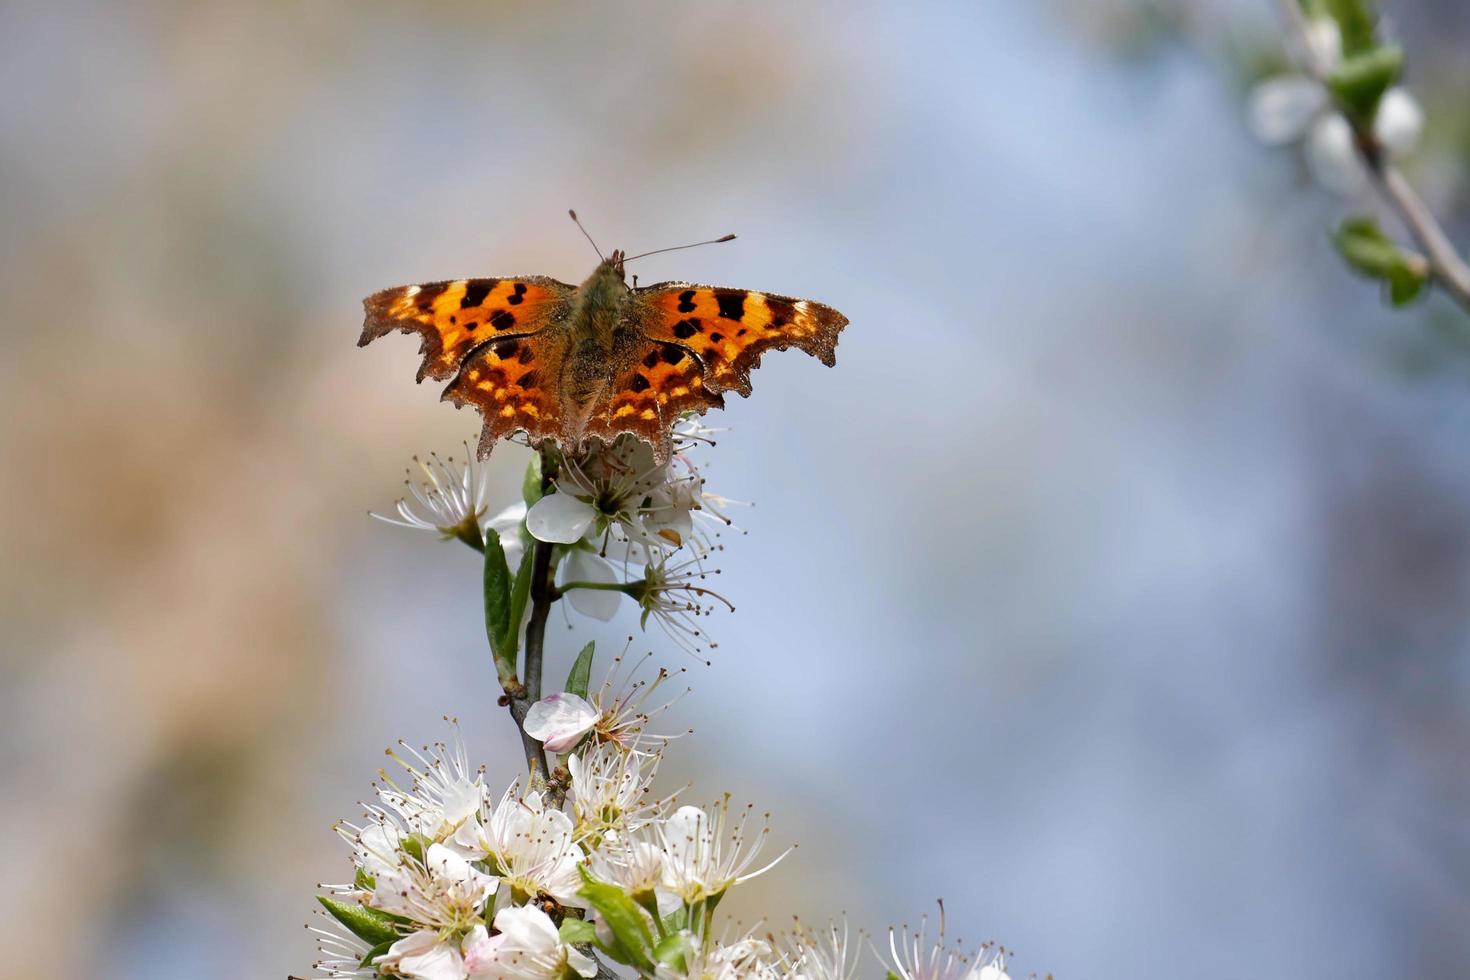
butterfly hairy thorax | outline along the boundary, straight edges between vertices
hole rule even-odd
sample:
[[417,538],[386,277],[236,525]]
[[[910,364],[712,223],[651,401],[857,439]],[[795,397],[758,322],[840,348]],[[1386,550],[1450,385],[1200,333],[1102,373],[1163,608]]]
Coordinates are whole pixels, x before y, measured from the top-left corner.
[[458,406],[474,405],[485,419],[478,454],[486,456],[497,440],[523,431],[533,446],[552,439],[567,451],[579,451],[590,439],[610,444],[624,432],[649,442],[660,462],[670,456],[672,426],[684,415],[723,407],[723,392],[751,393],[749,374],[765,351],[796,346],[832,366],[839,332],[849,320],[821,303],[747,290],[677,282],[630,288],[625,277],[625,253],[614,251],[579,287],[541,276],[449,280],[383,290],[365,299],[365,321],[359,347],[394,330],[420,335],[423,360],[418,376],[449,382],[442,397]]

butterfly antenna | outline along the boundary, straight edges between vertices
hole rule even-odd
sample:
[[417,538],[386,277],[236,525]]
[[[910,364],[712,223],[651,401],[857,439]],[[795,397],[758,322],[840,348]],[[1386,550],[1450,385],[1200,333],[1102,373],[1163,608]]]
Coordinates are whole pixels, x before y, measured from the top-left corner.
[[731,241],[736,238],[736,234],[728,234],[719,238],[707,241],[680,246],[659,249],[646,252],[623,259],[625,263],[632,260],[650,255],[671,251],[678,250]]
[[570,209],[568,212],[571,218],[587,239],[599,256],[599,259],[605,262],[606,260],[595,242],[580,221],[574,210]]

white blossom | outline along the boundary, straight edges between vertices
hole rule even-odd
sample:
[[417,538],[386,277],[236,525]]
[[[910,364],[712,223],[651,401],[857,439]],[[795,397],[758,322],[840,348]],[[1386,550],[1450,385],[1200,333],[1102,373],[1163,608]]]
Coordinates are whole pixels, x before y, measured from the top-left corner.
[[556,928],[549,916],[534,905],[502,908],[494,917],[495,935],[491,936],[483,925],[476,925],[463,941],[464,968],[471,978],[493,978],[497,980],[555,980],[570,971],[590,979],[597,971],[596,961],[561,941]]
[[[1271,146],[1302,142],[1311,173],[1324,187],[1344,195],[1360,192],[1366,179],[1351,125],[1335,107],[1330,93],[1315,76],[1293,72],[1270,77],[1257,84],[1250,95],[1249,122],[1257,138]],[[1372,124],[1373,138],[1392,156],[1402,156],[1416,147],[1423,128],[1423,113],[1414,98],[1402,87],[1393,87],[1382,95]],[[1335,20],[1327,16],[1310,22],[1308,58],[1324,72],[1332,71],[1342,60],[1340,31]]]
[[460,951],[453,942],[442,937],[438,931],[422,930],[411,934],[395,942],[386,953],[372,962],[382,970],[391,971],[392,975],[419,980],[464,980],[465,974],[464,964]]
[[657,826],[663,855],[663,886],[689,904],[722,895],[730,886],[757,876],[777,864],[789,850],[755,871],[748,871],[762,848],[769,831],[765,825],[752,837],[746,829],[752,808],[744,808],[732,827],[728,822],[728,797],[706,810],[692,806],[682,806]]
[[659,818],[667,802],[653,797],[652,782],[661,756],[657,753],[634,753],[615,743],[599,742],[590,745],[568,759],[571,782],[571,798],[577,839],[595,845],[609,832],[636,828]]
[[461,826],[453,840],[454,847],[470,858],[484,858],[520,901],[545,893],[565,906],[584,907],[585,901],[576,894],[582,885],[578,868],[586,856],[574,840],[572,820],[561,810],[546,806],[541,795],[535,791],[517,799],[518,787],[513,785],[491,812]]
[[542,742],[548,751],[562,753],[574,747],[598,723],[599,711],[582,697],[571,693],[560,692],[537,701],[528,709],[523,726],[525,733]]
[[941,925],[938,941],[932,942],[926,939],[927,918],[915,934],[905,928],[901,933],[889,932],[890,968],[902,980],[1010,980],[1005,971],[1005,950],[986,944],[969,954],[946,945],[941,916]]
[[429,845],[422,862],[410,857],[394,868],[377,875],[371,906],[389,913],[403,916],[414,922],[442,929],[462,928],[481,916],[486,902],[496,891],[498,879],[475,868],[464,857],[442,844]]
[[431,453],[427,462],[416,456],[412,458],[423,476],[416,482],[411,469],[405,483],[410,495],[395,502],[398,518],[374,514],[370,515],[387,523],[412,529],[435,531],[445,538],[482,539],[481,521],[487,510],[488,486],[483,469],[466,447],[467,462],[459,465],[452,456],[443,460]]
[[771,947],[764,941],[747,936],[732,943],[705,943],[694,941],[689,942],[681,969],[678,965],[660,964],[656,971],[657,980],[784,980],[773,960]]

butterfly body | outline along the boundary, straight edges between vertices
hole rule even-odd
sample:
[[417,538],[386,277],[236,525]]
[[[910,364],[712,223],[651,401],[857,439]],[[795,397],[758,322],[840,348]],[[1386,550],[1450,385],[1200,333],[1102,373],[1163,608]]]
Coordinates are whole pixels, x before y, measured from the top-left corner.
[[626,431],[650,443],[661,460],[670,454],[670,428],[684,414],[723,406],[722,391],[750,392],[749,374],[765,350],[796,346],[832,365],[837,335],[848,320],[835,310],[814,302],[744,290],[674,282],[632,289],[626,283],[623,254],[615,251],[578,287],[545,277],[455,280],[383,290],[364,300],[366,315],[360,346],[394,330],[419,334],[424,358],[418,376],[450,381],[442,397],[459,405],[475,405],[485,419],[479,453],[486,456],[497,439],[523,430],[534,445],[549,438],[574,451],[590,438],[609,443]]

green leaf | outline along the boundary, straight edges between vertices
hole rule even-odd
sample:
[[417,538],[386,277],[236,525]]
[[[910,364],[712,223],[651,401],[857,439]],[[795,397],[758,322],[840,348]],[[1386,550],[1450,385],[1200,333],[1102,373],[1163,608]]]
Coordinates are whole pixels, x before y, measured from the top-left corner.
[[903,980],[903,978],[893,970],[888,970],[886,974],[885,980]]
[[593,923],[585,920],[568,917],[563,920],[559,930],[560,939],[564,944],[577,945],[597,942],[596,930]]
[[654,948],[653,956],[657,963],[671,968],[681,975],[687,972],[688,957],[693,952],[693,945],[687,933],[681,931],[672,933],[664,937]]
[[543,495],[543,482],[542,461],[540,452],[534,452],[528,464],[523,478],[522,489],[523,497],[528,507],[540,500]]
[[594,654],[595,641],[589,641],[579,653],[570,671],[564,690],[568,693],[574,694],[585,699],[588,695],[588,690],[590,679],[590,672]]
[[366,872],[363,868],[360,867],[355,870],[354,879],[354,886],[361,890],[373,890],[375,887],[375,878]]
[[1376,33],[1377,17],[1370,0],[1326,0],[1325,5],[1328,11],[1338,23],[1344,56],[1351,57],[1370,50],[1376,45]]
[[510,574],[498,533],[490,529],[485,535],[484,598],[486,629],[499,676],[503,679],[515,673],[515,650],[507,650],[506,637],[510,620],[512,603]]
[[1327,79],[1327,83],[1335,95],[1340,106],[1362,126],[1370,124],[1376,112],[1380,100],[1389,87],[1398,79],[1403,67],[1403,49],[1394,45],[1385,45],[1348,58],[1337,67]]
[[652,938],[644,915],[633,900],[617,887],[598,881],[583,867],[578,867],[584,883],[578,894],[587,899],[589,903],[601,916],[613,933],[618,946],[609,953],[643,972],[652,973],[653,969],[647,952],[652,945]]
[[1382,281],[1388,302],[1397,307],[1401,307],[1417,299],[1428,285],[1429,275],[1427,264],[1420,256],[1405,252],[1383,232],[1371,216],[1345,219],[1333,236],[1334,245],[1347,263],[1359,274]]
[[365,967],[370,965],[374,959],[387,953],[393,944],[394,940],[388,940],[374,946],[369,950],[365,954],[359,964],[360,967]]
[[383,913],[360,905],[349,905],[324,896],[317,896],[320,903],[341,924],[359,938],[373,945],[395,942],[400,935],[392,919]]
[[414,833],[405,836],[401,839],[400,846],[403,851],[408,854],[421,864],[425,864],[426,856],[426,844],[433,843],[421,834]]
[[503,648],[513,673],[516,664],[520,637],[520,628],[529,599],[535,547],[534,542],[524,547],[520,564],[511,591],[507,631],[503,638]]

